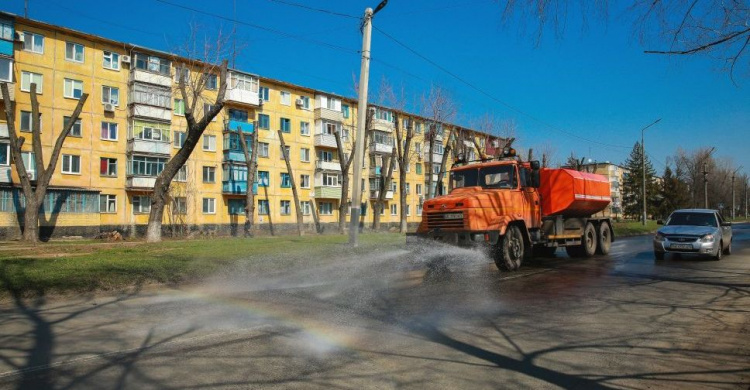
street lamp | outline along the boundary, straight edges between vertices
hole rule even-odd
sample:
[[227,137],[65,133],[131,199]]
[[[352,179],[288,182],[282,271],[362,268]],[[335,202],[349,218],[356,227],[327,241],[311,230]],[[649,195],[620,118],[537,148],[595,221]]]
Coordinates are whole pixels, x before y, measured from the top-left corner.
[[368,87],[372,21],[373,16],[385,7],[389,0],[382,0],[373,11],[370,7],[365,10],[362,26],[363,39],[361,59],[361,67],[358,102],[358,123],[356,139],[354,162],[354,172],[352,197],[350,217],[349,244],[356,247],[358,244],[358,226],[361,204],[361,196],[362,190],[360,185],[362,165],[364,156],[365,128],[366,128]]
[[731,216],[734,221],[735,215],[735,208],[736,210],[735,203],[735,179],[737,171],[738,171],[743,168],[740,165],[732,174],[731,180],[732,190],[732,209]]
[[643,173],[642,180],[642,200],[643,204],[642,217],[642,225],[644,226],[646,225],[647,213],[646,187],[646,180],[645,157],[645,151],[644,134],[645,130],[661,121],[661,117],[650,124],[645,127],[641,129],[642,137],[641,141],[642,151],[642,169]]

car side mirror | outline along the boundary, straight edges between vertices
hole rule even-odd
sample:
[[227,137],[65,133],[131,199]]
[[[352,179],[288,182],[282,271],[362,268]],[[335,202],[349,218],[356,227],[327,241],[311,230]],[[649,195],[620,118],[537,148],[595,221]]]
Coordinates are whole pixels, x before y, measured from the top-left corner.
[[721,226],[732,226],[732,222],[723,222],[722,221]]
[[660,219],[656,221],[657,225],[663,225],[664,223],[664,221]]

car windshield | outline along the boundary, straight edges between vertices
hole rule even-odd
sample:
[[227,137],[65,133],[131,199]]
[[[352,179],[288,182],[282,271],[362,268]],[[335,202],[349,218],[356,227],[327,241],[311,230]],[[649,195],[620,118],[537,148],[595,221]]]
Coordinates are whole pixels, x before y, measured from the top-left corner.
[[477,169],[464,169],[451,172],[451,177],[453,188],[458,188],[474,186],[481,186],[485,188],[504,188],[508,189],[516,187],[516,182],[514,165],[498,165]]
[[692,213],[682,212],[680,213],[673,213],[667,223],[668,226],[680,225],[697,226],[706,226],[717,227],[717,223],[716,219],[714,215],[709,213]]

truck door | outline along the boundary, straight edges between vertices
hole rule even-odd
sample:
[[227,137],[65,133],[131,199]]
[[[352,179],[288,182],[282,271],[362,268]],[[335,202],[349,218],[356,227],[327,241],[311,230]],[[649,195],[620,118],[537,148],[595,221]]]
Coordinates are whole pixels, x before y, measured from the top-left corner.
[[519,166],[519,173],[524,199],[523,203],[524,211],[524,218],[528,228],[537,228],[541,226],[541,208],[538,191],[531,184],[531,170],[525,167]]

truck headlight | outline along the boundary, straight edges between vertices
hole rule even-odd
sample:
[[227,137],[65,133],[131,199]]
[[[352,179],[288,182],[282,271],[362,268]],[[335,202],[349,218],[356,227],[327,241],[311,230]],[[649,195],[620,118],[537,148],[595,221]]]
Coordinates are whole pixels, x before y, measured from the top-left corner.
[[660,242],[664,242],[666,239],[665,235],[663,233],[659,232],[657,232],[654,238],[655,241]]
[[701,242],[706,243],[714,242],[715,238],[713,234],[705,234],[700,240]]

